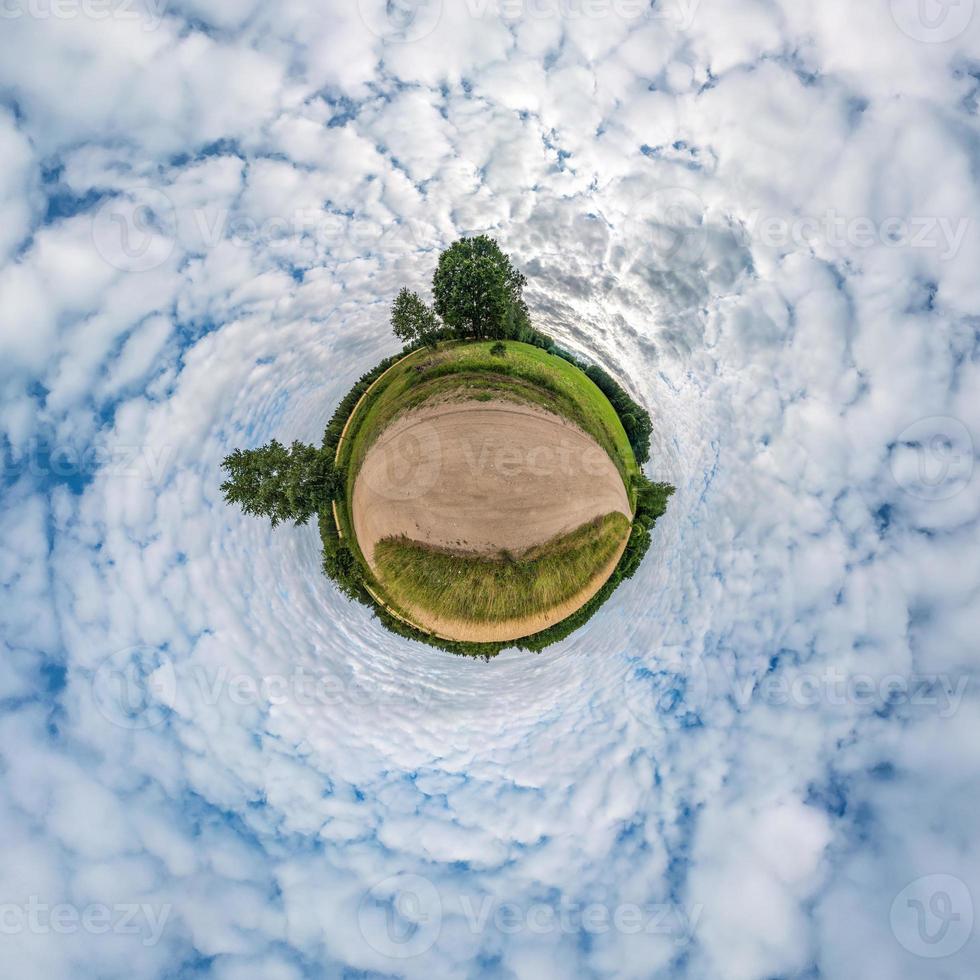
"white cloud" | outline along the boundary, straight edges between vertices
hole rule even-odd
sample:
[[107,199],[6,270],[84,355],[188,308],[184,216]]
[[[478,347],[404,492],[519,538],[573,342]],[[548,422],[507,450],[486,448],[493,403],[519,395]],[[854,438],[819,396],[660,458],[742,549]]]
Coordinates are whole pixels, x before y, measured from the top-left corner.
[[[971,976],[976,938],[939,962],[912,952],[888,923],[892,901],[915,878],[954,874],[980,898],[975,832],[977,473],[976,326],[975,31],[936,45],[914,40],[881,8],[744,5],[737,16],[694,4],[678,18],[509,16],[448,2],[426,36],[402,45],[371,32],[381,4],[317,7],[298,1],[276,7],[183,5],[148,32],[138,23],[11,19],[0,35],[0,81],[10,108],[0,113],[0,310],[4,450],[2,726],[4,867],[0,903],[147,903],[163,923],[155,946],[138,935],[22,931],[9,938],[17,976],[162,976],[202,964],[218,977],[339,975],[345,968],[411,976],[697,976],[759,978],[818,970],[826,976]],[[322,578],[316,528],[273,530],[224,506],[218,488],[223,454],[271,438],[316,440],[350,382],[391,350],[387,304],[403,282],[425,290],[440,246],[462,232],[490,229],[529,273],[532,310],[542,327],[616,371],[650,407],[655,427],[651,473],[678,485],[641,572],[581,632],[546,652],[473,663],[393,637]],[[591,904],[645,914],[641,930],[531,929],[535,916]],[[408,895],[392,920],[370,889],[401,873],[425,878],[437,894]],[[386,932],[419,915],[428,944],[413,960],[392,959]],[[133,272],[113,213],[152,239],[152,267]],[[888,238],[888,219],[933,220],[931,241]],[[685,663],[691,672],[677,708],[656,688]],[[867,677],[872,694],[839,693],[841,680]],[[45,193],[65,207],[44,224]],[[481,926],[466,912],[493,903]]]

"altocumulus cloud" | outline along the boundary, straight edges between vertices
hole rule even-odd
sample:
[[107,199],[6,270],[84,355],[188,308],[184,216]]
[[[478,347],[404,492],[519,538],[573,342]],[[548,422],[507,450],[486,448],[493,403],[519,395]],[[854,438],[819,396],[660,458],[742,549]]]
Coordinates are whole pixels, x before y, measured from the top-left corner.
[[[968,978],[978,958],[977,738],[978,346],[980,239],[976,176],[980,38],[973,1],[844,3],[591,2],[111,2],[6,0],[0,27],[0,367],[3,474],[0,945],[16,977],[703,977]],[[352,379],[392,349],[386,305],[403,282],[424,289],[439,248],[462,233],[493,233],[531,276],[530,301],[541,326],[628,380],[656,421],[652,474],[679,487],[640,574],[580,633],[543,654],[472,663],[393,638],[322,579],[315,528],[269,530],[221,505],[218,462],[229,449],[274,438],[314,440]]]

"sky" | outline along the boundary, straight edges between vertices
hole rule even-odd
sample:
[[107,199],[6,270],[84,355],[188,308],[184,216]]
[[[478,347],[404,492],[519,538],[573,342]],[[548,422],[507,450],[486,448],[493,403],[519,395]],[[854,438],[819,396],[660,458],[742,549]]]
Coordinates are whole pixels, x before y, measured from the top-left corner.
[[[0,951],[10,976],[33,978],[606,978],[966,980],[980,958],[973,904],[980,899],[978,744],[980,344],[980,16],[973,1],[603,0],[4,0],[0,6],[0,775]],[[529,278],[527,297],[536,325],[616,375],[652,413],[651,477],[678,487],[640,571],[577,634],[537,655],[510,651],[486,664],[393,637],[323,578],[316,527],[268,526],[222,504],[222,456],[273,439],[315,442],[351,382],[398,347],[388,328],[388,305],[402,284],[427,292],[439,251],[460,235],[492,234]]]

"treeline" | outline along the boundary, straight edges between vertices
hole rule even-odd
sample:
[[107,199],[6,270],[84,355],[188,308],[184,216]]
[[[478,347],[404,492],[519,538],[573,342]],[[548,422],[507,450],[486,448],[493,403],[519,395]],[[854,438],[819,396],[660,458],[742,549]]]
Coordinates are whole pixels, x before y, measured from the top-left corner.
[[551,337],[534,328],[528,328],[518,339],[564,359],[578,368],[590,378],[609,400],[621,421],[637,461],[641,466],[650,459],[650,439],[652,432],[652,423],[648,412],[630,396],[614,378],[598,365],[581,359],[558,345]]
[[354,384],[338,405],[326,427],[322,444],[323,450],[329,454],[331,459],[335,457],[341,435],[354,408],[364,393],[371,385],[376,380],[392,366],[404,357],[425,345],[422,341],[416,340],[406,344],[401,351],[383,360],[371,370],[360,377]]

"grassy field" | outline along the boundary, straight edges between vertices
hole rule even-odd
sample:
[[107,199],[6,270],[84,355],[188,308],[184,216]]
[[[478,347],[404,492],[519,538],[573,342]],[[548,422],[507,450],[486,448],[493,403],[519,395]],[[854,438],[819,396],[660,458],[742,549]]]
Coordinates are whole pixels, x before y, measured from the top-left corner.
[[[332,509],[320,514],[320,528],[324,546],[324,570],[348,597],[367,604],[390,631],[458,654],[489,658],[510,647],[537,651],[563,639],[587,622],[625,579],[633,576],[650,544],[652,527],[665,509],[672,488],[665,484],[650,485],[643,476],[616,411],[596,385],[572,364],[539,348],[507,340],[504,358],[490,354],[491,343],[442,342],[436,351],[422,349],[388,358],[358,381],[338,407],[325,433],[324,444],[344,472],[345,494],[335,501],[336,523]],[[605,448],[624,477],[634,518],[625,550],[612,575],[591,599],[560,622],[517,641],[475,642],[440,638],[416,624],[413,616],[372,573],[354,536],[350,518],[351,494],[358,469],[372,443],[403,408],[419,405],[429,397],[486,401],[499,397],[540,405],[570,418]],[[477,574],[482,586],[455,590],[451,608],[473,617],[474,596],[481,597],[483,615],[497,615],[489,605],[484,576],[471,566],[467,574]],[[421,555],[399,550],[398,566],[408,589],[432,593],[433,585],[409,574]],[[520,568],[500,569],[493,570],[520,585],[518,591],[527,592]],[[535,602],[515,595],[518,611],[552,599],[539,595]],[[443,552],[441,559],[452,563],[441,568],[460,572],[459,558]],[[587,556],[580,555],[579,585],[588,575]],[[525,564],[535,556],[523,555]]]
[[[361,567],[365,582],[401,614],[409,614],[404,602],[411,601],[385,574],[373,575],[352,529],[352,495],[357,473],[371,446],[395,417],[432,399],[467,399],[486,401],[497,398],[540,406],[573,422],[593,437],[610,456],[624,480],[631,508],[636,506],[633,474],[642,475],[623,427],[612,405],[598,387],[572,364],[537,347],[513,341],[505,342],[506,352],[503,356],[491,354],[492,342],[443,342],[434,350],[426,348],[415,351],[391,367],[363,396],[350,418],[337,449],[336,463],[345,473],[346,499],[336,502],[340,534]],[[472,584],[467,606],[472,607],[474,593],[479,593],[485,606],[497,590],[488,588],[485,578],[477,589]],[[577,584],[570,594],[577,592],[592,575],[586,570],[572,573]],[[592,566],[600,569],[616,550],[613,546],[606,558]],[[471,571],[474,575],[480,570],[473,564]]]
[[624,480],[633,505],[632,477],[640,472],[627,436],[613,407],[595,384],[573,365],[538,348],[508,340],[504,356],[490,354],[491,342],[442,344],[436,351],[425,349],[414,352],[384,375],[360,403],[338,448],[337,463],[346,472],[347,486],[352,489],[355,477],[370,446],[395,416],[435,398],[490,400],[496,398],[538,405],[566,418],[590,434],[612,458]]
[[530,616],[547,611],[578,594],[613,558],[631,526],[626,516],[614,512],[519,555],[473,556],[430,547],[402,538],[387,538],[377,544],[374,557],[388,593],[402,606],[414,607],[442,617],[478,622],[490,622]]

